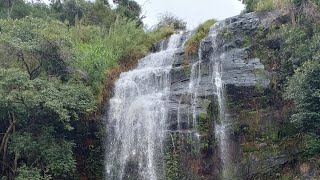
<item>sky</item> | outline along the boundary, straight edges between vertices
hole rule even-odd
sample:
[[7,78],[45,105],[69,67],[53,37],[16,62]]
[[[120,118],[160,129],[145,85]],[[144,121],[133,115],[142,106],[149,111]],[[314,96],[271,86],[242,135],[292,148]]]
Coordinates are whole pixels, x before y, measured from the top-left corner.
[[157,23],[160,14],[168,12],[173,14],[184,20],[188,23],[187,25],[189,29],[193,29],[198,25],[206,20],[214,18],[215,19],[220,20],[240,14],[244,7],[242,3],[238,0],[134,0],[142,6],[143,10],[143,15],[145,15],[144,23],[149,27],[151,27]]
[[[142,14],[147,17],[142,21],[150,28],[157,23],[160,15],[164,13],[171,13],[182,19],[187,22],[188,29],[193,29],[206,20],[214,18],[215,19],[220,20],[237,15],[244,9],[244,5],[238,0],[134,0],[141,5],[143,10]],[[45,2],[49,2],[49,0],[42,0]],[[112,0],[109,0],[110,4],[112,4]]]

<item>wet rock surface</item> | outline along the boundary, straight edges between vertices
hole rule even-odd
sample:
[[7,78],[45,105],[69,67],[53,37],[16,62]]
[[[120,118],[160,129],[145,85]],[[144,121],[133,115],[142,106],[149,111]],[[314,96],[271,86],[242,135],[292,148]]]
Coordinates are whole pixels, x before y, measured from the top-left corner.
[[[177,109],[179,106],[179,99],[189,99],[191,94],[190,83],[191,69],[193,64],[201,61],[199,69],[200,76],[199,89],[197,89],[197,97],[204,97],[212,95],[216,93],[215,90],[214,80],[212,79],[213,67],[210,59],[217,59],[222,65],[222,80],[226,85],[230,84],[238,86],[255,86],[257,85],[267,87],[270,82],[270,73],[266,71],[264,66],[258,57],[249,57],[248,48],[242,45],[243,39],[246,34],[254,34],[258,28],[264,29],[268,29],[272,22],[276,20],[278,16],[272,13],[262,14],[251,13],[230,18],[223,21],[217,26],[214,26],[209,32],[218,31],[218,38],[213,38],[210,35],[201,42],[200,52],[201,50],[201,59],[197,56],[187,57],[183,49],[181,49],[175,53],[175,60],[172,69],[170,73],[171,77],[171,94],[170,96],[172,109]],[[191,109],[191,99],[187,102],[182,103],[184,109]],[[198,106],[199,112],[204,112],[207,110]],[[225,37],[222,33],[227,32],[229,33],[229,37]]]
[[272,157],[259,161],[253,161],[251,165],[252,165],[252,167],[250,171],[250,176],[251,178],[261,174],[266,174],[271,173],[278,169],[283,167],[289,160],[287,156],[285,155],[281,155]]
[[[204,39],[201,43],[199,56],[188,57],[182,48],[175,53],[175,60],[172,68],[170,72],[171,79],[169,111],[168,125],[171,132],[182,132],[189,133],[194,137],[194,130],[198,127],[194,127],[194,112],[196,115],[196,120],[200,121],[203,116],[211,121],[210,128],[213,129],[215,119],[214,114],[214,108],[217,94],[215,85],[213,60],[217,63],[221,63],[221,78],[225,86],[235,87],[236,89],[249,87],[267,89],[270,84],[271,73],[266,70],[259,57],[252,57],[249,52],[251,44],[244,44],[244,37],[251,36],[258,31],[267,31],[273,24],[281,24],[285,19],[282,15],[274,12],[275,13],[253,13],[245,14],[230,18],[218,23],[211,28],[208,37]],[[217,156],[218,152],[215,141],[214,133],[209,131],[204,135],[199,135],[210,139],[208,147],[200,152],[195,163],[195,157],[188,153],[180,154],[185,160],[185,164],[180,164],[180,166],[197,166],[193,173],[196,179],[220,179],[221,169],[217,167],[222,164]],[[288,161],[287,156],[275,156],[259,161],[251,161],[255,168],[250,169],[251,177],[258,173],[268,173],[276,169],[283,167]],[[239,148],[239,134],[235,133],[233,137],[234,143],[234,148]],[[241,161],[240,156],[240,150],[235,150],[233,156],[235,156],[235,162]],[[193,89],[192,76],[197,75],[196,91]],[[280,42],[274,41],[270,42],[271,47],[278,48]],[[238,167],[237,174],[245,174],[246,169]],[[230,117],[240,118],[231,112]],[[191,71],[196,64],[195,72]]]

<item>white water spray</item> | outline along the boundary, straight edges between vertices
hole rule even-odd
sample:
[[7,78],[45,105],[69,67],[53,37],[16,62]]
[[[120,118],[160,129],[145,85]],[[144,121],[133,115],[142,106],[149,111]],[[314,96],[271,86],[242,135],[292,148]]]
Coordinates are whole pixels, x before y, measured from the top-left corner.
[[[108,136],[106,146],[107,146],[106,159],[106,178],[109,180],[135,179],[152,180],[160,179],[162,171],[162,143],[165,138],[167,129],[166,125],[166,121],[168,114],[168,110],[167,106],[170,87],[170,72],[173,62],[173,56],[178,47],[182,46],[182,33],[172,35],[166,49],[162,49],[158,52],[149,55],[139,61],[138,67],[134,70],[121,74],[120,79],[115,83],[114,96],[110,101],[110,107],[108,115],[107,130]],[[164,47],[163,42],[161,47]]]

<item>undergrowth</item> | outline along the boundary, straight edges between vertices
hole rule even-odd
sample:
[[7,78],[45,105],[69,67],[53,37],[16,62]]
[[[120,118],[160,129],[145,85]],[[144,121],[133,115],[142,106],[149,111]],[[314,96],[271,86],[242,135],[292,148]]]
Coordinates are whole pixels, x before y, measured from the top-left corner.
[[190,55],[197,54],[200,44],[201,40],[205,38],[208,34],[210,28],[216,21],[215,19],[211,19],[209,20],[208,20],[202,24],[198,26],[194,33],[185,44],[185,51],[187,55]]

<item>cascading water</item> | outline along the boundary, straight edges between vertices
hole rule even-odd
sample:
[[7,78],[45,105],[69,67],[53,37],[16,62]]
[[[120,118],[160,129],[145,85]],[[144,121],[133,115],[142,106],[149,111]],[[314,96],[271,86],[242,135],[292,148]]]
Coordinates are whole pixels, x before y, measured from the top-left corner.
[[224,86],[223,82],[221,78],[222,69],[220,61],[215,61],[214,63],[214,67],[215,85],[217,93],[217,97],[219,108],[219,119],[215,126],[215,133],[219,140],[220,156],[220,157],[222,161],[222,178],[227,180],[229,176],[232,176],[231,163],[230,155],[231,153],[230,151],[231,149],[229,145],[230,141],[229,140],[229,133],[230,120],[226,111],[225,105],[224,92]]
[[[183,65],[183,53],[181,49],[188,35],[178,34],[172,35],[167,42],[163,41],[158,44],[160,51],[151,54],[140,60],[137,69],[122,74],[115,85],[114,96],[110,101],[110,107],[107,120],[106,165],[106,179],[111,180],[133,179],[149,180],[165,179],[165,174],[169,172],[166,165],[167,155],[177,155],[183,150],[185,154],[180,154],[189,156],[187,151],[201,159],[202,148],[209,145],[205,138],[209,138],[209,130],[205,133],[198,131],[204,124],[203,119],[210,116],[208,111],[209,104],[218,104],[218,113],[214,123],[214,131],[211,135],[216,137],[219,143],[215,147],[215,167],[214,177],[218,179],[233,179],[236,173],[234,168],[232,142],[230,134],[232,121],[226,107],[224,94],[223,67],[225,59],[224,50],[220,45],[224,43],[218,33],[225,27],[225,21],[214,24],[210,31],[208,37],[201,44],[198,55],[199,59],[191,65],[190,75]],[[209,55],[205,48],[205,41],[211,43]]]
[[[215,124],[215,135],[219,142],[219,146],[222,170],[221,177],[223,179],[233,179],[234,173],[232,167],[232,161],[231,157],[232,151],[232,147],[229,145],[233,142],[230,141],[230,129],[231,121],[225,105],[224,87],[224,83],[222,79],[223,70],[222,61],[224,60],[223,53],[220,57],[216,57],[214,52],[213,55],[210,59],[211,63],[213,67],[212,78],[212,82],[214,82],[214,86],[216,91],[216,97],[218,104],[219,111],[218,118]],[[223,21],[215,24],[211,29],[209,35],[212,40],[212,44],[213,52],[217,51],[218,47],[218,35],[222,28],[225,28]]]
[[183,45],[183,35],[180,33],[171,36],[166,49],[164,49],[164,44],[162,41],[160,51],[149,55],[139,61],[138,67],[134,70],[121,74],[120,79],[115,83],[114,96],[110,101],[110,106],[107,123],[107,134],[108,134],[106,146],[107,146],[106,157],[106,179],[111,180],[134,179],[153,180],[160,179],[163,173],[163,159],[162,144],[166,134],[166,122],[168,110],[167,106],[168,102],[168,95],[170,88],[170,71],[172,67],[174,52]]
[[[199,52],[199,61],[195,62],[192,66],[189,87],[189,92],[191,96],[191,104],[193,121],[194,127],[196,126],[198,113],[197,111],[198,101],[199,96],[206,96],[211,94],[210,89],[205,92],[200,92],[202,87],[201,80],[203,75],[201,71],[202,66],[210,65],[209,69],[211,78],[211,85],[213,89],[215,96],[216,101],[218,104],[218,116],[214,126],[215,126],[214,132],[217,139],[218,143],[219,156],[221,160],[221,179],[230,179],[234,173],[232,169],[231,156],[232,152],[230,144],[230,124],[231,124],[225,104],[224,91],[224,83],[222,80],[223,69],[221,61],[223,60],[224,56],[216,56],[217,52],[219,48],[219,40],[218,36],[220,31],[224,28],[224,21],[215,24],[211,29],[208,36],[212,44],[213,53],[210,58],[210,62],[209,63],[202,59],[202,51],[200,47]],[[207,82],[206,80],[203,81]]]

